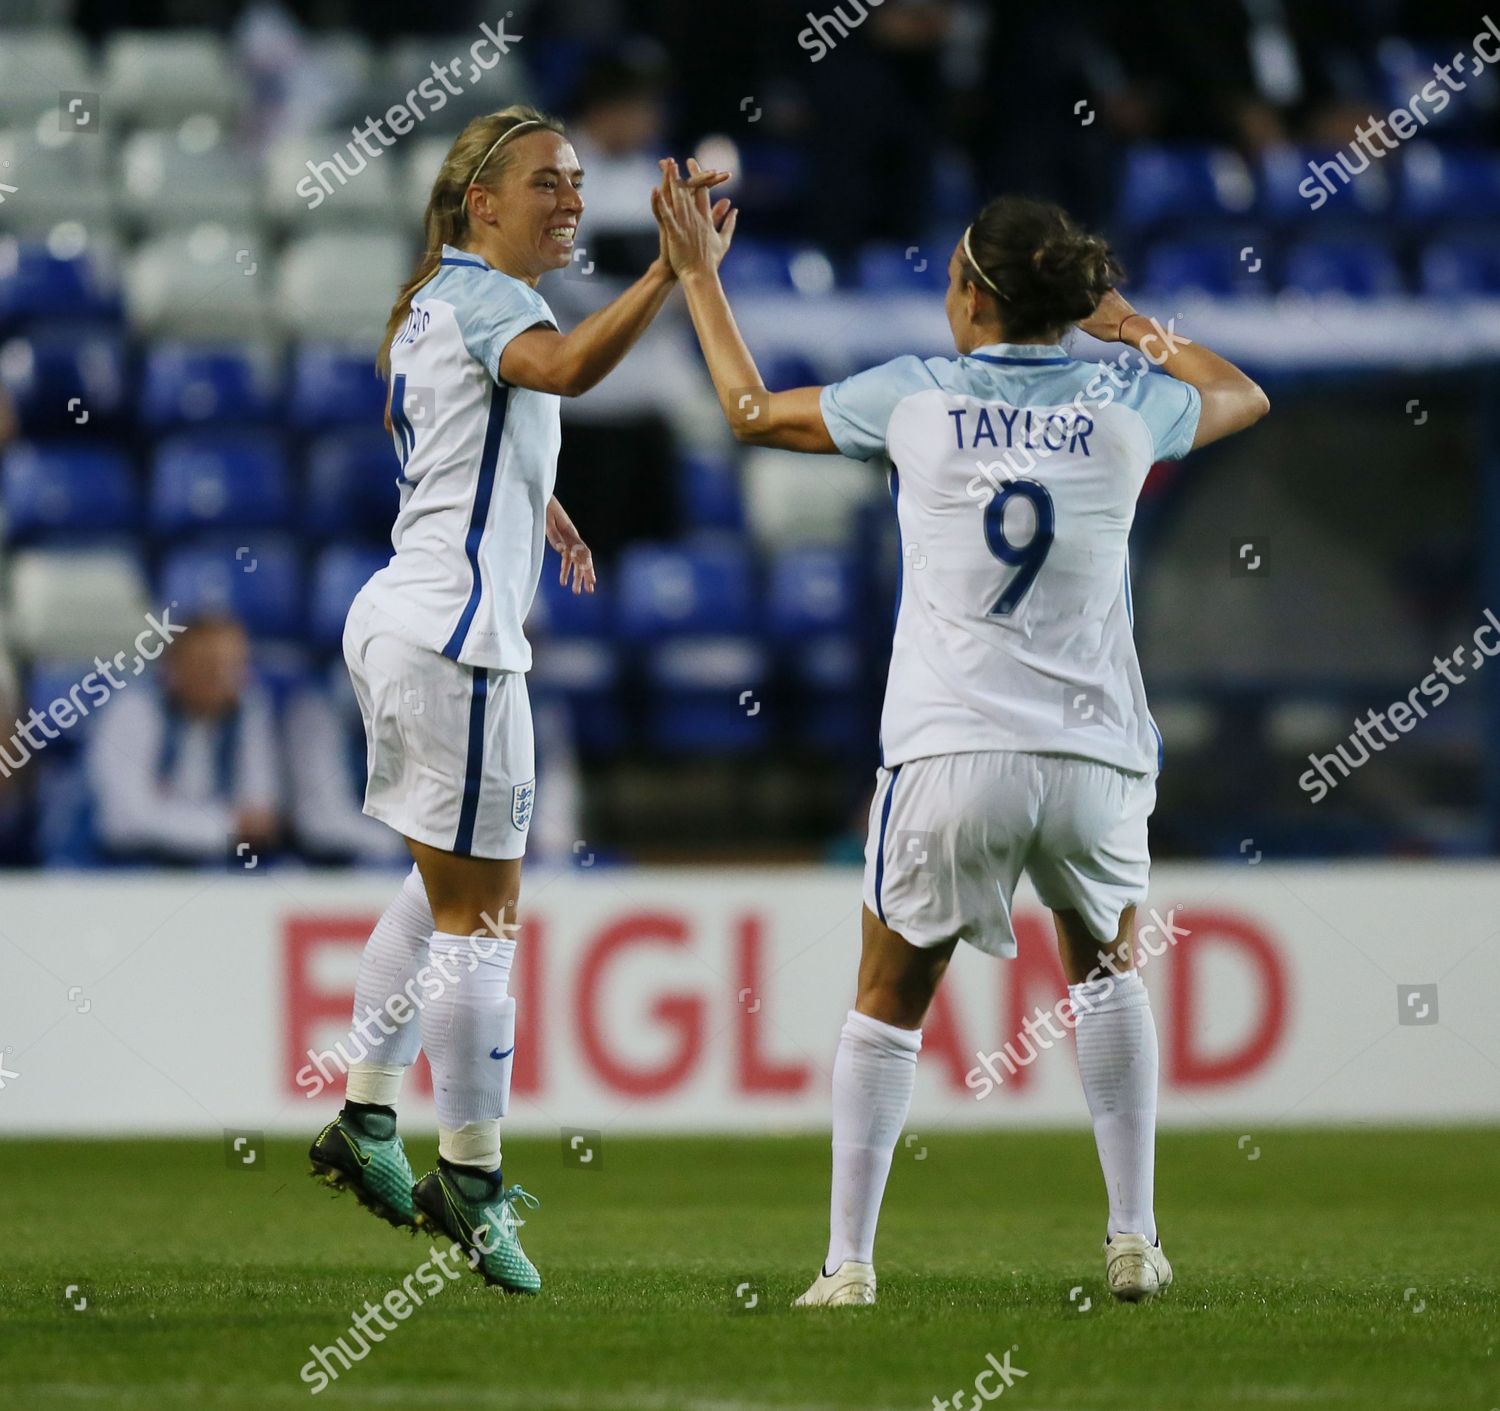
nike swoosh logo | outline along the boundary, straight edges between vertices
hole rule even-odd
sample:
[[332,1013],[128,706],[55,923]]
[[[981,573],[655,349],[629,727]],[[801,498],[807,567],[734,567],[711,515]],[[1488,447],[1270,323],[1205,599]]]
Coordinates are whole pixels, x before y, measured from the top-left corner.
[[510,1047],[502,1052],[497,1048],[493,1048],[490,1052],[490,1058],[497,1060],[502,1060],[511,1055],[514,1051],[514,1044]]

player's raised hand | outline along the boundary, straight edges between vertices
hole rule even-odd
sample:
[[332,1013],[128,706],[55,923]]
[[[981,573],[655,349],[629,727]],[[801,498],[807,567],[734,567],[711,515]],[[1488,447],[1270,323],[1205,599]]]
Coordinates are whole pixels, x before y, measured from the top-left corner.
[[[707,206],[707,191],[731,179],[731,173],[721,169],[701,169],[695,160],[689,159],[690,176],[684,184],[690,189],[700,194],[705,207]],[[666,229],[661,224],[658,216],[660,243],[658,263],[675,274],[676,272],[671,263]],[[716,220],[721,221],[728,206],[727,200],[719,200],[712,209],[718,213]],[[654,187],[651,199],[654,213],[656,209],[657,191]]]
[[548,544],[561,555],[559,582],[565,586],[571,581],[572,590],[575,595],[585,592],[592,594],[596,588],[597,578],[591,552],[558,500],[553,496],[547,507],[545,528]]
[[696,271],[716,269],[732,242],[738,212],[725,197],[710,205],[707,190],[715,183],[706,180],[718,173],[699,171],[696,162],[690,159],[688,179],[681,178],[675,159],[662,159],[663,180],[660,187],[653,191],[652,206],[659,223],[673,269],[680,277]]
[[1126,299],[1115,289],[1111,288],[1103,295],[1093,313],[1086,318],[1078,321],[1076,325],[1081,331],[1105,342],[1119,341],[1123,321],[1136,312]]

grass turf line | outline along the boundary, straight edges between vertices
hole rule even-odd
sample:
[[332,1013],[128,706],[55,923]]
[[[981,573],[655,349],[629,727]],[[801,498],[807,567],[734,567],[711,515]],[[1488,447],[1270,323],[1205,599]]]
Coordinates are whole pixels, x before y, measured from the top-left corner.
[[[1119,1307],[1102,1290],[1103,1197],[1089,1133],[927,1134],[898,1149],[881,1232],[879,1307],[807,1312],[786,1307],[815,1272],[826,1239],[826,1139],[605,1139],[598,1167],[565,1167],[559,1141],[507,1140],[506,1174],[543,1198],[523,1237],[547,1284],[539,1299],[505,1299],[468,1275],[434,1295],[317,1398],[298,1377],[310,1348],[346,1336],[351,1313],[401,1283],[428,1255],[429,1243],[390,1229],[306,1176],[305,1142],[273,1141],[251,1169],[229,1169],[220,1141],[0,1141],[5,1197],[0,1222],[0,1388],[16,1408],[275,1408],[341,1405],[616,1411],[747,1411],[753,1408],[923,1408],[963,1387],[967,1411],[987,1352],[1029,1373],[1004,1394],[1007,1406],[1045,1411],[1306,1407],[1324,1411],[1500,1407],[1500,1239],[1494,1213],[1500,1129],[1265,1131],[1243,1146],[1235,1133],[1167,1133],[1160,1138],[1158,1211],[1178,1282],[1159,1304]],[[407,1138],[417,1172],[432,1164],[432,1137]]]

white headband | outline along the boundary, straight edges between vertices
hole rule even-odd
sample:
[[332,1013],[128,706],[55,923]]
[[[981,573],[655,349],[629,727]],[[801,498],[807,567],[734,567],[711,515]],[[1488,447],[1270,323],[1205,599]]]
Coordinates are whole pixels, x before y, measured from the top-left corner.
[[484,167],[499,147],[523,129],[533,126],[545,126],[540,120],[522,120],[505,131],[486,152],[470,180],[465,187],[465,194],[468,186],[474,184]]
[[1000,289],[980,265],[973,253],[970,244],[970,236],[972,225],[965,229],[961,242],[964,253],[970,265],[984,282],[998,297],[1002,297]]

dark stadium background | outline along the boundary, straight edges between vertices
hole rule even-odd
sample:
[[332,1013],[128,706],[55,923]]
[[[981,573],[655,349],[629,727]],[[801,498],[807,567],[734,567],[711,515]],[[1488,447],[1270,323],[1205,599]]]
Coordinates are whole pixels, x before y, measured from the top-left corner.
[[[1435,61],[1467,49],[1483,15],[1462,4],[1051,3],[722,4],[572,0],[510,5],[3,2],[0,13],[0,203],[1,579],[5,718],[52,699],[108,632],[121,580],[61,603],[46,591],[49,554],[123,554],[140,603],[228,601],[252,626],[257,667],[281,711],[306,682],[335,693],[341,608],[382,547],[395,468],[368,363],[392,293],[414,258],[431,155],[466,117],[523,97],[565,117],[591,138],[584,243],[592,268],[542,285],[566,324],[639,269],[653,250],[643,187],[634,217],[614,195],[647,156],[709,149],[736,171],[741,235],[724,271],[770,386],[830,380],[899,352],[950,352],[937,312],[947,251],[985,195],[1019,189],[1057,199],[1119,243],[1137,301],[1242,361],[1270,392],[1276,414],[1246,437],[1152,474],[1132,542],[1138,642],[1167,754],[1152,843],[1160,857],[1241,857],[1245,839],[1279,857],[1493,854],[1500,845],[1500,671],[1476,674],[1415,730],[1317,806],[1297,784],[1310,752],[1330,752],[1365,710],[1399,699],[1500,600],[1500,478],[1495,361],[1500,352],[1500,81],[1478,76],[1428,127],[1314,212],[1295,191],[1309,160],[1346,147],[1356,123],[1407,102]],[[796,467],[723,439],[680,306],[632,371],[567,411],[558,493],[599,552],[605,587],[582,612],[543,586],[534,689],[577,790],[566,816],[553,806],[553,857],[652,860],[854,859],[861,848],[898,554],[885,488],[864,468]],[[84,725],[0,785],[0,855],[10,865],[104,865],[91,825]],[[519,40],[506,58],[310,211],[292,189],[305,160],[326,161],[440,59],[501,21]],[[63,140],[63,93],[96,95],[97,128]],[[809,21],[864,18],[814,61]],[[1237,544],[1269,547],[1258,577],[1238,572]],[[261,571],[234,579],[230,551],[250,549]],[[310,851],[288,822],[281,855]]]

